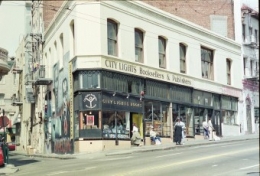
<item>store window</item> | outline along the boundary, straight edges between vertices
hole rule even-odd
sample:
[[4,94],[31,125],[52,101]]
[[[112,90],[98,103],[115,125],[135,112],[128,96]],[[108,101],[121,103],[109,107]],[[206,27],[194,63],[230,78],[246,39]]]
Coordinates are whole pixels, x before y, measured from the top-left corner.
[[213,68],[213,50],[207,49],[209,48],[201,47],[201,64],[202,74],[202,78],[204,78],[212,80],[214,79]]
[[143,32],[139,29],[135,29],[135,60],[136,62],[140,62],[143,63],[143,55],[144,57],[143,48],[144,50],[143,45]]
[[[199,135],[203,135],[203,132],[204,130],[202,125],[203,121],[208,121],[211,116],[212,119],[213,111],[212,109],[200,108],[195,108],[194,111],[194,120],[195,130],[195,134]],[[214,127],[214,124],[213,125]]]
[[214,95],[214,105],[213,103],[214,109],[220,109],[220,96],[218,95]]
[[221,107],[222,109],[231,110],[232,109],[231,106],[231,98],[227,96],[222,96],[221,99]]
[[236,115],[237,113],[233,111],[226,110],[222,110],[222,113],[223,123],[227,125],[235,125],[237,123],[236,120]]
[[114,21],[110,19],[108,19],[107,22],[107,38],[108,36],[107,40],[108,50],[108,55],[110,55],[117,56],[118,52],[117,53],[118,44],[117,39],[118,41],[117,37],[118,33],[118,24]]
[[81,89],[93,89],[100,88],[100,72],[98,71],[82,71],[79,76],[80,88]]
[[148,136],[149,136],[150,127],[153,126],[153,129],[159,136],[164,137],[169,137],[170,135],[171,127],[170,129],[171,121],[171,120],[169,116],[168,115],[169,107],[167,103],[163,103],[154,101],[149,101],[151,102],[145,102],[145,113],[144,117],[145,125],[145,135]]
[[101,127],[100,120],[99,111],[84,111],[86,112],[82,112],[82,115],[80,119],[79,130],[79,137],[86,138],[101,138],[102,136],[101,131]]
[[116,134],[119,139],[130,139],[130,112],[123,112],[107,111],[103,111],[102,116],[102,125],[103,129],[102,130],[102,134],[103,138],[116,138]]
[[159,56],[159,67],[162,68],[166,68],[166,39],[160,36],[158,38]]
[[194,129],[193,112],[193,108],[190,107],[185,105],[174,104],[172,105],[173,123],[173,127],[177,121],[176,121],[178,117],[181,118],[181,119],[185,124],[186,129],[184,130],[185,136],[194,136]]
[[186,46],[184,44],[180,43],[179,45],[180,53],[180,72],[182,73],[186,73]]

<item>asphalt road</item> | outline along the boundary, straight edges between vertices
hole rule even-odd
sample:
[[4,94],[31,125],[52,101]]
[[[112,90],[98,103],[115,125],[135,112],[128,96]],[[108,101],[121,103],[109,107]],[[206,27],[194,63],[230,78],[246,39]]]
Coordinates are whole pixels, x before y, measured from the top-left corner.
[[19,176],[86,176],[124,176],[128,175],[139,176],[216,176],[259,176],[259,140],[257,139],[251,140],[228,143],[223,143],[192,147],[178,147],[177,149],[152,152],[137,153],[133,154],[101,157],[100,155],[91,155],[77,159],[63,160],[43,158],[31,158],[19,155],[11,156],[11,162],[20,168],[18,172],[10,175]]

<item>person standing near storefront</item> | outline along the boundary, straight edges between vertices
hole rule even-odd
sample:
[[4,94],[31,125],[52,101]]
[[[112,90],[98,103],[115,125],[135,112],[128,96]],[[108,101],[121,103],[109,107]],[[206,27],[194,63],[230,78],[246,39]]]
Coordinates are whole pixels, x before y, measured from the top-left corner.
[[209,137],[208,128],[208,124],[205,119],[202,124],[203,125],[204,133],[204,139],[208,139]]
[[184,139],[184,132],[185,126],[184,121],[183,123],[179,117],[178,116],[177,121],[175,124],[174,129],[175,133],[174,134],[174,140],[176,143],[176,145],[182,145],[185,143],[181,141],[183,140],[181,139]]
[[208,123],[209,139],[210,142],[213,138],[213,130],[214,130],[211,120],[211,118],[209,118]]

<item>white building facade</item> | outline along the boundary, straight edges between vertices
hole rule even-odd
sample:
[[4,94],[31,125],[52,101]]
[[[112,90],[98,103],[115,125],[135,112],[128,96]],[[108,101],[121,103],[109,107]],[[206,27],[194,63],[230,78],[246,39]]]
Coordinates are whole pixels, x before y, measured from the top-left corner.
[[159,134],[164,142],[172,142],[173,132],[173,125],[177,117],[181,117],[186,124],[186,136],[195,138],[203,133],[202,121],[212,118],[217,134],[223,136],[240,134],[240,116],[238,106],[243,86],[241,81],[243,74],[241,69],[242,65],[240,56],[241,52],[241,47],[238,43],[204,29],[196,25],[140,2],[105,1],[80,4],[76,2],[64,2],[60,10],[44,33],[45,43],[43,51],[46,71],[45,77],[53,79],[53,83],[46,87],[45,101],[46,109],[42,109],[46,131],[45,145],[52,145],[43,152],[66,153],[89,151],[99,151],[114,148],[130,148],[131,126],[135,123],[139,129],[140,134],[145,140],[145,145],[149,145],[149,128],[151,124]]

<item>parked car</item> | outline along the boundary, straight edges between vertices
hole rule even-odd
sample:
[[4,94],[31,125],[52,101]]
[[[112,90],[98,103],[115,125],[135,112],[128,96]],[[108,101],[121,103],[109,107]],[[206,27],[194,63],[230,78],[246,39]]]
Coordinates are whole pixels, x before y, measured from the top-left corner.
[[0,166],[3,166],[4,164],[4,158],[1,146],[0,149]]
[[[8,147],[9,151],[14,151],[16,147],[15,143],[13,142],[10,142],[6,143]],[[0,142],[0,147],[2,147],[3,143],[4,142]]]
[[10,142],[8,143],[7,143],[9,151],[14,151],[16,147],[15,143],[11,142]]

